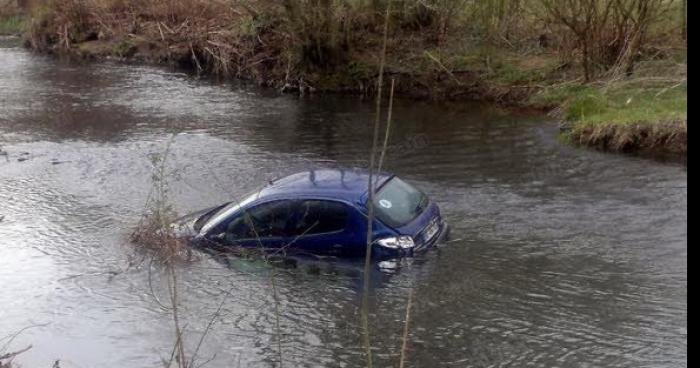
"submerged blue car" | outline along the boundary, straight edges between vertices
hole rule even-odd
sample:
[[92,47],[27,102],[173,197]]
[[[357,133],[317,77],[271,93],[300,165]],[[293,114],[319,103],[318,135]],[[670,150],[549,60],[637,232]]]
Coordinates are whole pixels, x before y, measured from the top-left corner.
[[[322,169],[298,173],[272,181],[262,188],[241,199],[189,215],[178,222],[196,245],[214,245],[218,247],[252,247],[281,250],[287,253],[295,252],[349,257],[366,255],[366,245],[368,210],[368,172],[354,169]],[[442,219],[439,208],[425,194],[394,175],[382,174],[376,176],[372,238],[372,254],[380,257],[409,255],[417,250],[427,248],[443,240],[449,232],[447,223]]]

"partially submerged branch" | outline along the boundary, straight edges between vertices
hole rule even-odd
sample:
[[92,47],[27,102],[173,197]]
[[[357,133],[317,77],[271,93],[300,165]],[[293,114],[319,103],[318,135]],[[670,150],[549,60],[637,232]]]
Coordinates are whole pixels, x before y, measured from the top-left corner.
[[30,345],[25,348],[12,352],[0,355],[0,368],[8,367],[9,368],[11,365],[13,359],[17,356],[31,349],[33,345]]

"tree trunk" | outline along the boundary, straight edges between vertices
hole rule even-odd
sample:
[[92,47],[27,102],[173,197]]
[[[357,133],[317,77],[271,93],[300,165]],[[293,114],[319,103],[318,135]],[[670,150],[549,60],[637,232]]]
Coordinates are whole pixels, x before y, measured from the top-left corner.
[[634,70],[635,59],[641,45],[642,37],[643,37],[642,30],[637,30],[633,36],[625,56],[624,63],[623,65],[626,76],[631,76]]
[[590,64],[589,47],[588,40],[584,38],[582,48],[582,62],[584,70],[584,78],[586,83],[590,82],[591,78]]

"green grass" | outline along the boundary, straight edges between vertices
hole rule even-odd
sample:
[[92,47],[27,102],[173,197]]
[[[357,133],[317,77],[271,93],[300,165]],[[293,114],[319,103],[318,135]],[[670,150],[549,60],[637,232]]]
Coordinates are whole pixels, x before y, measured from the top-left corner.
[[558,106],[563,104],[573,96],[587,94],[585,93],[594,91],[591,87],[575,82],[565,83],[563,83],[547,86],[540,92],[530,97],[529,102],[534,105],[554,106]]
[[559,63],[555,55],[545,53],[528,55],[487,45],[481,45],[463,50],[457,50],[454,55],[445,58],[445,64],[454,69],[476,71],[481,73],[485,80],[501,85],[522,85],[545,82],[551,77]]
[[562,118],[571,123],[569,129],[562,132],[562,138],[568,141],[597,147],[607,150],[633,152],[644,152],[663,154],[685,155],[687,151],[687,82],[652,86],[634,83],[593,87],[585,88],[574,94],[562,105]]
[[680,82],[664,81],[649,81],[642,78],[638,80],[628,80],[599,85],[566,84],[549,87],[531,98],[531,103],[549,105],[562,105],[562,119],[577,125],[583,124],[587,125],[594,124],[665,123],[683,121],[687,121],[687,81]]
[[573,95],[564,105],[564,119],[576,123],[594,124],[607,123],[617,124],[640,123],[667,123],[687,120],[687,82],[664,86],[653,86],[635,85],[585,88]]
[[25,23],[25,19],[21,16],[17,15],[8,16],[0,17],[0,35],[4,35],[17,34],[21,33],[24,29]]

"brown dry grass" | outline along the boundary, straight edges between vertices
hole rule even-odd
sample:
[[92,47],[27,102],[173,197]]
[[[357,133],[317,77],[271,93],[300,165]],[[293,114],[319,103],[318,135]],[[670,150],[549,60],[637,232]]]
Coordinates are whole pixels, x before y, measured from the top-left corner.
[[171,266],[178,261],[192,260],[194,256],[187,240],[178,236],[175,221],[178,217],[170,200],[169,180],[176,172],[169,169],[167,163],[167,159],[176,136],[174,133],[166,145],[163,153],[150,154],[150,159],[153,169],[151,190],[146,200],[142,217],[130,237],[132,243],[138,245],[140,250],[146,251],[156,260],[161,262],[167,266]]
[[12,0],[0,0],[0,17],[4,17],[9,16],[16,15],[20,13],[20,10],[16,1]]
[[589,125],[571,132],[571,137],[576,143],[597,147],[604,150],[627,152],[636,151],[683,155],[687,155],[687,121],[675,121],[677,122],[649,123],[631,123],[627,124],[605,123]]
[[191,248],[186,240],[179,237],[167,226],[163,226],[156,216],[148,214],[143,219],[135,231],[131,234],[130,239],[133,244],[137,244],[141,250],[146,251],[156,259],[166,263],[181,260],[191,260],[195,257]]
[[[46,51],[82,53],[88,56],[95,49],[100,49],[102,53],[120,56],[133,56],[152,62],[181,64],[201,71],[248,78],[255,78],[266,72],[281,65],[281,49],[268,46],[285,44],[272,39],[280,36],[261,22],[257,11],[225,1],[197,0],[156,0],[150,1],[128,0],[54,0],[47,6],[40,6],[34,9],[27,40],[33,48]],[[259,52],[263,45],[267,48],[264,53]]]

